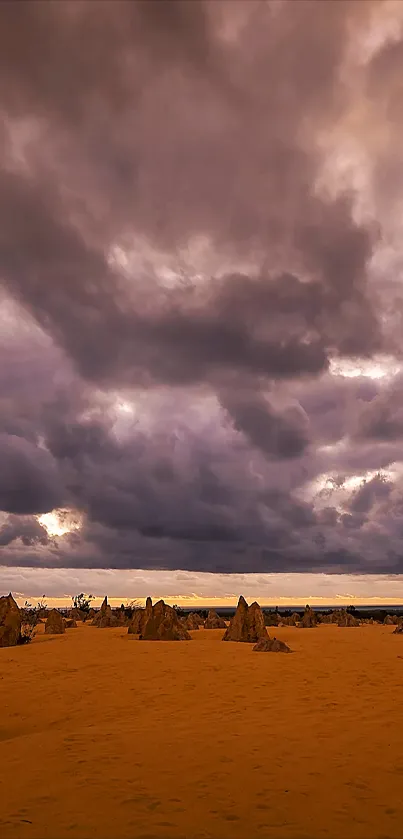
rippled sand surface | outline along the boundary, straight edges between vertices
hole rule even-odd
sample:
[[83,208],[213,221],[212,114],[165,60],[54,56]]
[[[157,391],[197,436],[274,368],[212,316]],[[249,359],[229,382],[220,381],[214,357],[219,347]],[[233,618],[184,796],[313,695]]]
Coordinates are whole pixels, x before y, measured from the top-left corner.
[[161,643],[130,641],[124,629],[98,629],[83,625],[54,638],[40,634],[29,647],[0,650],[0,836],[4,839],[90,839],[165,837],[169,839],[252,839],[256,837],[402,838],[403,830],[403,636],[392,636],[393,627],[371,626],[347,629],[325,626],[310,631],[287,627],[272,631],[291,646],[295,655],[253,653],[250,645],[220,642],[222,631],[198,631],[188,643]]

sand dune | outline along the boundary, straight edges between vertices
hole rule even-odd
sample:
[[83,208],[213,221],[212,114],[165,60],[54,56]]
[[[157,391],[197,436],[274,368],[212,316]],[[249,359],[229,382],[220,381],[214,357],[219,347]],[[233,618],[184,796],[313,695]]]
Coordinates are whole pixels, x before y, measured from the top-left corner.
[[100,629],[81,625],[58,637],[39,635],[29,647],[0,649],[0,834],[3,839],[36,839],[148,837],[243,839],[250,837],[363,837],[402,837],[403,811],[403,728],[401,724],[403,645],[401,636],[392,637],[393,626],[367,626],[353,629],[324,626],[309,631],[287,627],[272,632],[290,645],[295,655],[257,654],[247,644],[221,643],[222,629],[192,632],[193,643],[130,642],[125,629]]

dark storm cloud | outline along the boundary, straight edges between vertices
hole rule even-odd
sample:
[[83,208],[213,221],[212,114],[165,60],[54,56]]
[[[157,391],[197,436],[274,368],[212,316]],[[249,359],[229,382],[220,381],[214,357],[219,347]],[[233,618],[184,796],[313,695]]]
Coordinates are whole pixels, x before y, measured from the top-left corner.
[[[327,365],[326,347],[338,341],[334,326],[329,326],[330,312],[337,318],[338,294],[328,291],[316,282],[304,284],[292,276],[252,280],[244,276],[230,276],[215,284],[206,300],[189,301],[189,293],[165,292],[155,289],[152,314],[132,310],[117,278],[107,265],[103,256],[85,243],[68,219],[57,219],[61,209],[58,197],[12,174],[3,175],[0,196],[0,216],[2,220],[0,267],[8,288],[29,307],[37,319],[72,356],[86,376],[110,383],[134,383],[151,379],[177,384],[211,378],[215,369],[239,369],[281,377],[318,372]],[[377,331],[371,331],[372,322],[363,333],[355,321],[365,316],[364,300],[356,312],[352,298],[339,333],[341,341],[351,340],[364,351],[377,344]],[[352,326],[359,337],[342,337]]]
[[232,418],[236,429],[246,434],[252,444],[276,459],[297,457],[303,453],[309,442],[309,419],[299,406],[290,406],[281,412],[275,409],[264,395],[256,392],[249,392],[243,393],[233,389],[231,391],[221,395],[220,400],[223,407],[227,409]]
[[[355,194],[349,188],[335,196],[317,187],[324,156],[322,138],[340,125],[352,106],[352,87],[341,71],[349,40],[359,35],[380,5],[376,2],[164,2],[3,3],[0,9],[0,147],[0,277],[13,326],[0,341],[6,364],[0,367],[0,508],[11,515],[0,531],[1,563],[57,567],[176,568],[216,571],[383,570],[396,568],[397,524],[387,531],[386,518],[397,519],[401,495],[380,478],[367,481],[348,501],[336,497],[349,476],[387,468],[399,458],[400,418],[390,390],[378,381],[337,379],[330,370],[335,357],[370,357],[391,347],[378,290],[369,279],[371,260],[379,244],[379,224],[358,219]],[[65,505],[83,516],[83,528],[47,546],[42,527],[30,517]],[[385,61],[377,88],[372,64],[367,88],[376,102],[394,77],[396,59]],[[160,263],[172,265],[183,281],[170,286],[157,270]],[[320,489],[328,475],[335,481],[325,504]],[[117,408],[119,398],[134,406],[131,420]]]
[[[320,157],[312,140],[315,125],[324,126],[341,106],[338,76],[346,28],[368,12],[371,4],[332,4],[327,10],[307,2],[280,7],[256,3],[243,6],[243,30],[236,43],[225,41],[221,27],[230,25],[235,8],[230,2],[226,10],[197,4],[102,4],[94,26],[92,4],[21,5],[21,19],[6,5],[3,30],[4,53],[13,100],[32,117],[39,113],[46,126],[43,149],[28,147],[29,176],[6,170],[1,181],[2,260],[0,268],[11,292],[17,294],[76,360],[85,375],[108,383],[154,379],[178,384],[210,378],[212,369],[233,367],[279,376],[318,371],[326,366],[329,350],[367,353],[382,346],[381,333],[365,287],[366,265],[372,251],[372,233],[353,222],[350,196],[325,201],[314,190]],[[188,293],[162,291],[152,285],[142,306],[106,262],[106,249],[143,232],[155,247],[177,249],[195,235],[208,235],[222,252],[259,260],[266,267],[260,281],[211,283],[210,293],[189,301]],[[303,277],[283,277],[276,270],[293,263]],[[117,114],[113,106],[116,86],[126,93]],[[5,116],[12,120],[12,106],[4,92]],[[80,58],[70,76],[73,44]],[[248,296],[249,319],[238,304]],[[143,81],[140,97],[135,96],[139,75]],[[33,50],[34,32],[42,49]],[[77,123],[73,105],[82,109]],[[106,49],[99,73],[99,55]],[[260,325],[266,314],[264,335]]]
[[0,547],[7,546],[16,540],[20,540],[24,546],[31,547],[35,545],[47,545],[49,542],[49,537],[47,531],[38,521],[35,517],[31,516],[10,515],[4,524],[0,528]]
[[0,509],[6,512],[22,514],[39,514],[59,506],[63,503],[63,490],[55,463],[48,453],[24,439],[13,435],[0,434],[0,460],[1,464],[0,479]]
[[376,476],[371,480],[366,482],[358,491],[354,493],[349,505],[351,511],[355,513],[367,513],[376,501],[388,498],[392,489],[392,483],[387,481],[381,476]]
[[400,375],[389,386],[384,388],[369,404],[362,405],[358,413],[355,428],[355,435],[357,439],[371,440],[381,442],[389,442],[400,441],[403,436],[403,400],[402,389],[403,381]]

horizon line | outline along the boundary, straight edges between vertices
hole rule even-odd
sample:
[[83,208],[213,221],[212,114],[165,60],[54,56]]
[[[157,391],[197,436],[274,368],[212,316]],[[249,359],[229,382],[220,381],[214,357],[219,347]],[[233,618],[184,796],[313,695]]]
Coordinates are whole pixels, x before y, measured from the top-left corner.
[[[264,598],[254,595],[244,597],[248,602],[259,601],[262,608],[268,607],[273,608],[277,607],[287,609],[293,606],[303,608],[306,604],[328,608],[347,606],[367,607],[403,606],[403,598],[392,599],[378,596],[366,597],[339,595],[327,598],[318,596],[310,597],[295,597],[283,596]],[[168,604],[197,609],[216,608],[235,608],[239,599],[239,595],[227,597],[220,596],[174,595],[165,595],[150,593],[150,597],[155,602],[162,599]],[[60,608],[72,608],[74,595],[49,596],[16,592],[11,592],[18,605],[23,606],[26,601],[34,603],[43,600],[46,604],[50,604]],[[105,596],[112,607],[119,607],[122,603],[127,607],[132,601],[140,606],[145,605],[146,597],[114,596],[104,595],[94,595],[91,602],[94,608],[100,606]]]

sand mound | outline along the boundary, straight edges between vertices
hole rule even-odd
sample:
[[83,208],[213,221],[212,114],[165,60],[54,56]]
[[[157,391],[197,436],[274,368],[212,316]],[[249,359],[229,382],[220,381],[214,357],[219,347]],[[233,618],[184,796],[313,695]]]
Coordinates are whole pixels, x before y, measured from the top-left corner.
[[21,611],[11,593],[7,596],[0,597],[0,647],[16,646],[19,643],[21,635],[21,620],[22,622]]
[[224,620],[218,616],[215,610],[211,609],[208,613],[207,619],[204,623],[204,629],[217,629],[226,628],[226,624]]
[[223,641],[233,641],[251,643],[255,643],[262,638],[269,638],[266,630],[263,615],[259,605],[255,601],[249,607],[242,595],[239,599],[237,609],[235,614],[231,620],[230,624],[223,637]]
[[269,638],[262,638],[253,646],[253,651],[272,652],[279,652],[290,653],[291,649],[283,642],[275,638],[271,639]]
[[181,623],[176,611],[161,600],[156,603],[152,608],[152,613],[148,618],[142,632],[139,637],[139,640],[159,641],[174,641],[191,640],[191,636],[185,627]]
[[45,634],[61,634],[65,633],[65,620],[57,609],[53,609],[48,612],[47,619],[45,625]]

